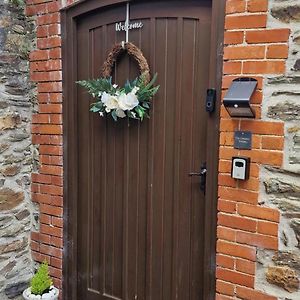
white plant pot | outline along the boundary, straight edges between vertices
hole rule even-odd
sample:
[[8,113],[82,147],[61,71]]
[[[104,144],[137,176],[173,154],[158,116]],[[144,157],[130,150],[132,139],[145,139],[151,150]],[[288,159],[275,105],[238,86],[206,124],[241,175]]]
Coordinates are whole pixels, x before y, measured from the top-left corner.
[[59,295],[59,290],[53,286],[52,286],[49,291],[49,292],[42,295],[35,295],[31,293],[31,289],[30,287],[26,289],[23,293],[23,298],[26,300],[57,300]]

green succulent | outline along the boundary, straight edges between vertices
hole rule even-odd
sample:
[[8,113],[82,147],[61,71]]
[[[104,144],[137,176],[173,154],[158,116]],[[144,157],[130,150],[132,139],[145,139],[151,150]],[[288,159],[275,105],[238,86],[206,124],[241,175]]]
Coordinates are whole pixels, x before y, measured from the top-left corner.
[[43,295],[43,293],[49,289],[53,283],[49,275],[48,265],[47,262],[43,262],[39,267],[36,273],[33,277],[31,281],[31,293],[35,295]]

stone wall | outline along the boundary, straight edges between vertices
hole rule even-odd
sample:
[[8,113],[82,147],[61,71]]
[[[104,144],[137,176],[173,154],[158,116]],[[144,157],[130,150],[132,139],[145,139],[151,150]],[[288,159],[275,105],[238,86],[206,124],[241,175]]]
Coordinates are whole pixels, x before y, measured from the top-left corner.
[[289,52],[287,56],[286,73],[280,76],[266,76],[265,83],[263,109],[263,118],[267,120],[279,120],[285,123],[285,136],[284,161],[282,167],[278,168],[264,167],[261,174],[261,190],[260,201],[271,207],[277,208],[281,215],[279,227],[279,252],[259,250],[258,256],[257,269],[256,287],[283,300],[296,300],[300,299],[299,281],[300,277],[300,5],[299,1],[272,0],[268,2],[270,9],[268,19],[269,26],[273,28],[289,28],[291,32],[289,43]]
[[28,55],[30,50],[34,45],[33,25],[30,19],[24,17],[24,5],[21,0],[0,0],[0,296],[0,300],[14,299],[22,292],[33,272],[33,263],[30,248],[30,234],[32,227],[35,222],[33,217],[35,209],[31,202],[31,173],[34,167],[34,150],[31,145],[31,117],[34,104],[34,88],[29,81],[29,70]]

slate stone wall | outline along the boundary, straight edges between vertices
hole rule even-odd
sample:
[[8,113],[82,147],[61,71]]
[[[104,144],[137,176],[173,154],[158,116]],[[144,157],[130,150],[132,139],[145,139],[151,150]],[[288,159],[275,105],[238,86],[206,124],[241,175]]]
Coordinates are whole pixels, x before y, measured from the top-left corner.
[[284,160],[282,167],[278,168],[264,167],[261,174],[261,190],[260,201],[271,207],[277,208],[281,215],[279,226],[279,251],[275,252],[263,250],[259,250],[258,254],[256,287],[283,300],[293,300],[300,299],[300,291],[299,287],[300,277],[300,5],[300,1],[270,0],[269,5],[269,11],[268,24],[274,28],[287,28],[291,30],[285,76],[267,76],[265,80],[263,115],[264,119],[283,121],[285,125]]
[[35,99],[34,87],[29,80],[29,70],[28,55],[34,44],[34,26],[31,19],[24,17],[24,5],[21,0],[0,0],[0,300],[16,299],[27,285],[29,279],[33,272],[33,264],[30,247],[30,234],[32,227],[35,223],[33,215],[36,210],[31,201],[31,173],[35,167],[34,158],[35,149],[31,145],[31,117]]

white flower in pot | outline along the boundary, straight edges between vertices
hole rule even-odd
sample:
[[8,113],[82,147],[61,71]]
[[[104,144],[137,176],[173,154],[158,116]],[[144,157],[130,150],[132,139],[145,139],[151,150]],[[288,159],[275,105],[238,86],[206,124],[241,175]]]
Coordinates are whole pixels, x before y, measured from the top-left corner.
[[45,262],[40,265],[40,266],[37,272],[34,276],[31,281],[30,287],[26,289],[23,293],[23,298],[26,300],[37,300],[41,299],[50,300],[56,300],[58,299],[59,291],[58,289],[54,287],[51,279],[49,275],[48,266],[49,265]]

